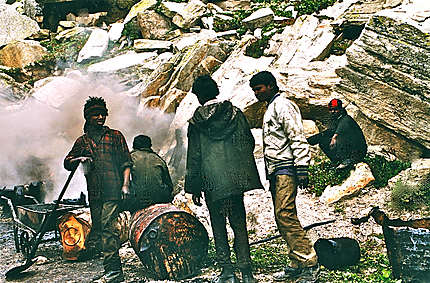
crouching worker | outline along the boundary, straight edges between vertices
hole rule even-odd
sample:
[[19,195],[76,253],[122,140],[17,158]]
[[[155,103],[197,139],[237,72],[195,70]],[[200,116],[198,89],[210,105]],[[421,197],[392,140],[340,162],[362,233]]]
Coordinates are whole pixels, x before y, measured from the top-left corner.
[[234,247],[238,266],[242,274],[242,283],[256,282],[252,274],[250,254],[246,221],[246,214],[243,199],[243,192],[262,187],[253,154],[255,142],[244,114],[229,101],[220,102],[215,99],[219,92],[216,82],[209,75],[197,77],[192,87],[192,91],[197,97],[202,106],[198,107],[189,121],[188,134],[187,172],[185,182],[185,192],[192,194],[193,202],[200,207],[202,191],[209,211],[216,251],[217,262],[222,269],[221,275],[213,282],[220,283],[238,283],[231,261],[226,225],[227,217],[234,233]]
[[159,203],[170,203],[173,199],[172,195],[173,187],[168,168],[164,160],[151,149],[152,145],[151,138],[145,135],[139,135],[134,138],[133,145],[133,149],[131,153],[132,164],[131,171],[131,193],[133,197],[127,202],[127,209],[132,213],[145,208],[151,205]]
[[321,149],[338,169],[348,168],[357,163],[362,161],[367,152],[367,146],[365,138],[361,129],[354,119],[347,114],[346,110],[342,106],[342,101],[338,99],[332,99],[327,106],[331,114],[331,122],[328,129],[318,134],[312,136],[307,139],[310,145],[314,145],[318,144]]

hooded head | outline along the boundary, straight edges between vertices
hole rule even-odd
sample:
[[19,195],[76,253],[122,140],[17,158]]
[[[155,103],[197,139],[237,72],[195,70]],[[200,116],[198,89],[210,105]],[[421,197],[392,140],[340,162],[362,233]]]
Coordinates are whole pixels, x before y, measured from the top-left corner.
[[143,135],[139,135],[135,137],[133,141],[133,148],[136,149],[151,148],[152,144],[151,139],[149,136]]
[[219,90],[217,85],[215,81],[208,75],[204,75],[197,77],[194,82],[192,88],[192,93],[194,93],[197,97],[199,101],[199,103],[203,105],[205,103],[210,100],[214,99],[219,94]]

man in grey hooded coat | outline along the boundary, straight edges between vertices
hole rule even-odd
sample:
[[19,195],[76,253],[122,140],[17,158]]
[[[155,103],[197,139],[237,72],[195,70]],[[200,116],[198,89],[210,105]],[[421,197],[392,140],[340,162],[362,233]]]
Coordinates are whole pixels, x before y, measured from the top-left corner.
[[243,201],[243,192],[262,187],[253,154],[255,143],[246,118],[242,112],[228,101],[220,102],[215,99],[219,92],[216,82],[208,74],[197,78],[193,84],[192,91],[197,97],[202,106],[198,107],[189,122],[188,133],[188,139],[187,170],[185,182],[185,192],[192,194],[194,203],[200,205],[201,193],[204,192],[205,201],[209,210],[215,245],[218,264],[222,267],[222,271],[215,283],[234,283],[239,282],[235,275],[231,261],[226,226],[227,217],[235,235],[234,246],[237,259],[237,264],[242,274],[242,281],[246,283],[255,282],[251,270],[251,263],[247,230],[246,225],[246,214]]

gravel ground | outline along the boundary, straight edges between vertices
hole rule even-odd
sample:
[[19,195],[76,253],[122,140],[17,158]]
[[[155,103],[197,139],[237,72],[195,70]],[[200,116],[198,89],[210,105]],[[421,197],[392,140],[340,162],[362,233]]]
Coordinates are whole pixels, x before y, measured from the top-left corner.
[[[351,237],[362,243],[370,238],[379,242],[384,250],[384,241],[374,235],[382,234],[382,228],[371,219],[367,222],[359,226],[355,226],[350,223],[351,218],[365,216],[373,206],[378,206],[391,218],[414,219],[430,215],[429,211],[416,211],[412,213],[396,213],[389,208],[390,191],[389,187],[378,189],[371,187],[365,189],[357,196],[333,205],[324,204],[316,197],[305,191],[299,191],[297,198],[298,215],[303,226],[325,220],[336,219],[336,222],[309,230],[309,236],[313,242],[320,238],[343,237]],[[51,241],[40,244],[37,253],[40,257],[40,261],[23,273],[21,278],[7,282],[91,282],[93,278],[101,274],[103,270],[101,258],[94,259],[82,262],[73,262],[62,259],[62,247],[60,241]],[[253,190],[245,194],[245,201],[250,241],[262,239],[277,233],[276,226],[273,216],[273,211],[270,193],[266,190]],[[12,219],[3,217],[0,222],[0,244],[1,248],[0,267],[0,282],[6,282],[4,274],[12,267],[22,264],[24,260],[22,256],[15,251],[13,240]],[[125,274],[126,282],[158,282],[145,277],[141,263],[128,242],[120,250]],[[180,194],[175,198],[175,204],[183,208],[193,211],[211,235],[211,231],[208,219],[208,212],[205,206],[199,207],[194,206],[188,195]],[[215,267],[211,266],[203,269],[196,277],[180,282],[208,282],[215,277],[218,271]],[[260,272],[255,275],[259,282],[272,282],[270,273]],[[229,229],[231,237],[233,232]]]

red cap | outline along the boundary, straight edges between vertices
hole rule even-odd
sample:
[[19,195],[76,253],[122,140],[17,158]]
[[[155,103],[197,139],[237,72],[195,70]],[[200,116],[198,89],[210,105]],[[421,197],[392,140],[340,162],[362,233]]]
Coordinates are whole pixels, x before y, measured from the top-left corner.
[[329,102],[328,107],[331,108],[342,108],[342,101],[339,99],[333,99]]

